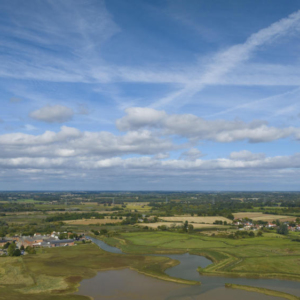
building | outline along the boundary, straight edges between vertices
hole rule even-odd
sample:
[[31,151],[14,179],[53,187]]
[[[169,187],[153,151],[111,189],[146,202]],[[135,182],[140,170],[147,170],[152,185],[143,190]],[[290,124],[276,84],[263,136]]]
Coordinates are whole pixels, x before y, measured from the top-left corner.
[[45,236],[39,235],[41,236],[35,235],[37,236],[29,237],[21,237],[17,243],[17,246],[20,247],[23,245],[25,248],[29,246],[32,247],[50,247],[69,246],[74,246],[74,240],[72,239],[68,239],[60,240],[56,237],[49,236]]
[[12,242],[9,240],[1,238],[0,241],[0,247],[2,247],[8,242]]

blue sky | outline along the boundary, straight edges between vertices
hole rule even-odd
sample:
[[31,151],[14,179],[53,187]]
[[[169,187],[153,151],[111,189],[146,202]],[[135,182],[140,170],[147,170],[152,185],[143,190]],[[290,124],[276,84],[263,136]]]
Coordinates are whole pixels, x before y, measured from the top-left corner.
[[129,0],[27,1],[14,0],[0,2],[0,79],[0,190],[212,190],[299,190],[300,160],[299,144],[300,136],[300,39],[300,5],[298,1],[257,0],[213,1],[176,0],[164,1]]

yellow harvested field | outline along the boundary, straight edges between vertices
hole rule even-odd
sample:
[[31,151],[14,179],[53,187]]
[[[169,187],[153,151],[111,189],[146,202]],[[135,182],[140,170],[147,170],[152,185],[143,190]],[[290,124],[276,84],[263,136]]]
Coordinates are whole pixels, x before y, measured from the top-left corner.
[[[91,213],[91,211],[47,211],[48,214],[57,214],[72,213]],[[110,214],[118,211],[95,211],[96,213],[103,214]]]
[[199,223],[212,224],[217,220],[226,221],[230,223],[232,223],[232,221],[231,220],[221,216],[205,217],[191,217],[180,216],[176,217],[162,217],[159,219],[169,222],[183,222],[187,221],[190,223]]
[[149,204],[151,202],[125,202],[124,204],[128,205],[137,206],[145,206]]
[[297,217],[293,217],[284,215],[280,215],[264,214],[260,212],[242,212],[238,213],[235,213],[233,214],[236,220],[237,219],[248,218],[257,221],[261,220],[262,221],[270,221],[277,220],[286,221],[295,220],[296,218]]
[[[174,227],[181,226],[184,224],[181,222],[158,222],[156,223],[137,223],[136,225],[143,227],[147,226],[150,228],[154,228],[154,229],[158,227],[159,226],[165,225],[167,227],[176,226]],[[220,227],[220,225],[208,224],[203,224],[191,223],[194,227],[195,229],[200,228],[209,228]]]
[[[43,213],[40,211],[27,211],[23,212],[5,212],[6,215],[40,215]],[[47,214],[55,214],[76,213],[88,213],[92,212],[88,210],[86,211],[46,211]],[[102,214],[111,214],[118,211],[96,211],[97,213]]]
[[118,223],[122,221],[123,220],[107,219],[82,219],[78,220],[72,220],[62,221],[65,223],[72,225],[81,225],[98,224],[114,223]]

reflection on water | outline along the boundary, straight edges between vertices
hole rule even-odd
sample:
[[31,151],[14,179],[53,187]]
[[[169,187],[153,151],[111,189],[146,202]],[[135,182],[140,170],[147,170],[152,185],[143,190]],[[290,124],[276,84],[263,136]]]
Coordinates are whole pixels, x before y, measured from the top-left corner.
[[277,300],[277,297],[272,297],[261,294],[254,293],[238,290],[226,289],[223,287],[218,288],[208,291],[204,291],[201,286],[188,286],[160,280],[140,274],[138,272],[128,269],[121,270],[117,270],[100,272],[93,278],[82,281],[79,290],[76,294],[91,296],[96,300],[193,300],[230,300],[235,299],[252,300],[255,296],[255,300]]
[[87,236],[87,238],[89,238],[93,243],[97,245],[102,249],[106,251],[111,253],[124,254],[121,249],[118,249],[120,248],[110,246],[104,242],[100,240]]
[[[300,286],[299,282],[271,279],[226,278],[225,277],[205,276],[200,275],[197,270],[199,266],[204,268],[213,262],[204,257],[186,253],[184,254],[160,255],[154,254],[157,256],[165,256],[180,261],[180,264],[165,271],[169,276],[191,280],[201,281],[201,286],[188,286],[180,284],[163,281],[143,275],[131,270],[119,270],[99,272],[96,277],[81,282],[78,294],[92,296],[95,300],[100,299],[114,299],[118,300],[137,299],[153,299],[172,300],[199,299],[204,300],[217,299],[228,300],[236,297],[247,300],[247,299],[266,300],[278,299],[279,298],[238,290],[227,289],[224,287],[225,283],[231,283],[268,288],[300,296]],[[102,241],[92,238],[91,240],[104,250],[114,253],[125,254],[119,249],[108,245]]]

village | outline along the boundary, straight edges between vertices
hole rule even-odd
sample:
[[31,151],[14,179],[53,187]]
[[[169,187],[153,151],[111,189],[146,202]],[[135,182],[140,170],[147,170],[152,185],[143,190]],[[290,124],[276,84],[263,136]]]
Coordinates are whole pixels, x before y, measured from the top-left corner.
[[287,221],[281,222],[278,220],[270,222],[258,221],[252,221],[251,219],[247,218],[241,218],[237,219],[234,219],[232,223],[233,225],[237,226],[238,230],[254,230],[252,231],[263,229],[263,228],[270,229],[276,229],[281,225],[285,225],[288,230],[289,231],[293,232],[300,231],[300,222],[299,218],[296,219],[291,221]]
[[[39,233],[36,233],[32,236],[18,236],[18,235],[10,237],[0,237],[0,255],[9,255],[8,249],[10,245],[14,245],[14,249],[19,251],[15,252],[21,255],[25,255],[27,251],[28,253],[32,252],[34,248],[46,248],[61,247],[72,246],[76,245],[75,241],[85,241],[86,239],[83,234],[78,235],[71,232],[64,232],[62,233],[53,231],[51,234],[43,235]],[[19,256],[14,254],[11,256]]]

